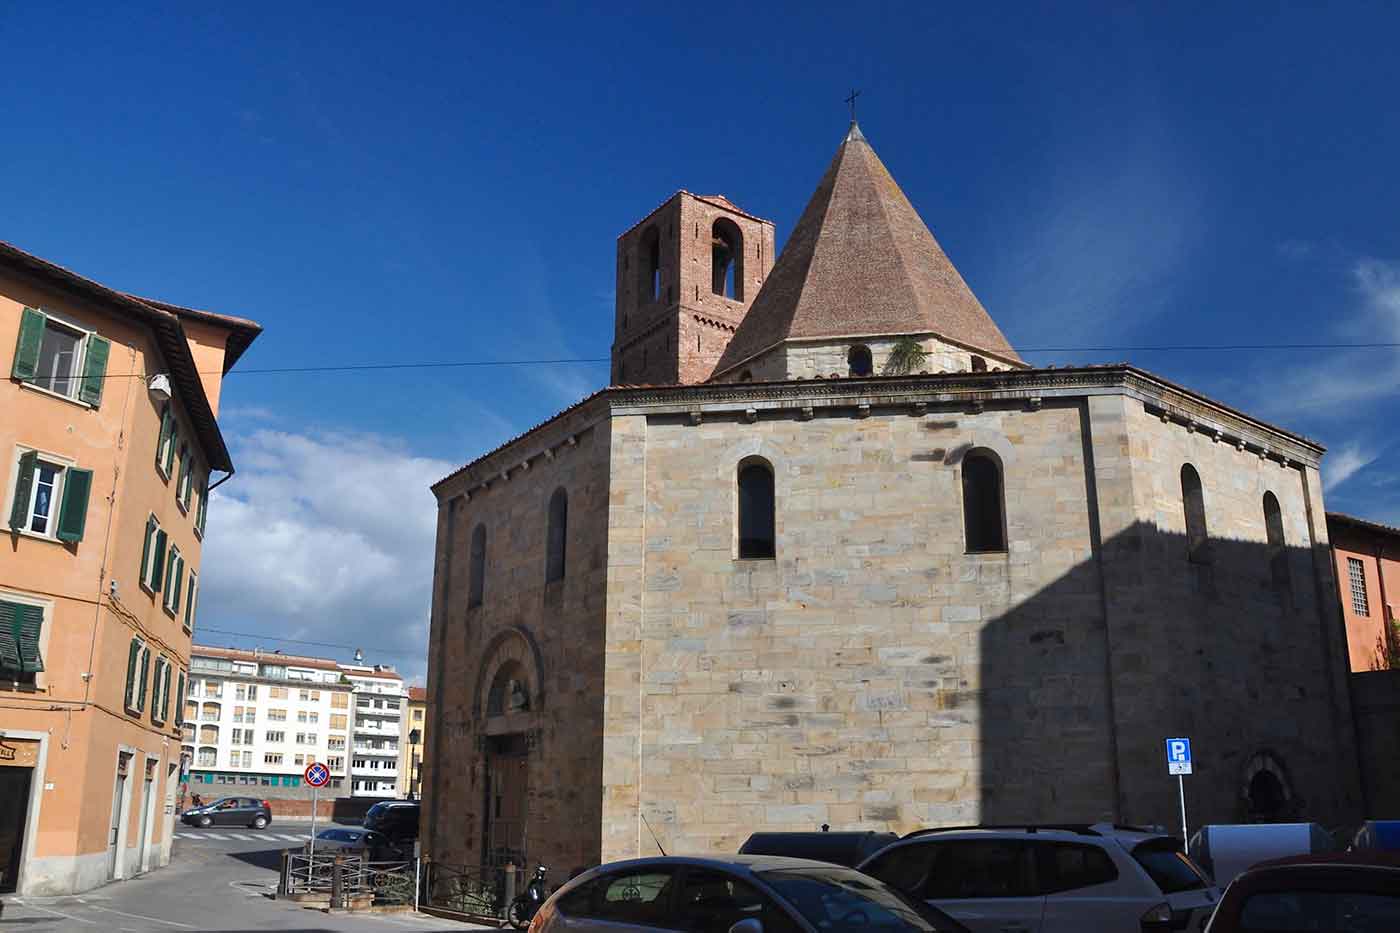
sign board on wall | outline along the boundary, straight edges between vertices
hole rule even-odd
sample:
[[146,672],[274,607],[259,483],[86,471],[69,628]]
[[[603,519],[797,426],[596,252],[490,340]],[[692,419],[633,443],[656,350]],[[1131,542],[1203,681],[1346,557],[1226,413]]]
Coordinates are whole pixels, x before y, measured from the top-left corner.
[[0,738],[0,767],[36,767],[38,760],[39,741],[4,738]]

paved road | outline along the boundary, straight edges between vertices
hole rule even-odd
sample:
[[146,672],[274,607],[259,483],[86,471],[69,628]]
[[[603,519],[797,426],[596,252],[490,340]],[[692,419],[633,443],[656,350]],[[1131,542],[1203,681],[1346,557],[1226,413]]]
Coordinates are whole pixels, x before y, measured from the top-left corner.
[[408,931],[464,931],[483,928],[410,913],[353,916],[335,915],[269,899],[266,895],[275,890],[281,849],[299,847],[309,835],[310,825],[279,822],[262,831],[221,826],[205,830],[182,828],[176,833],[170,866],[127,881],[116,883],[73,897],[39,898],[7,896],[0,929],[40,933],[178,933],[182,931],[218,931],[222,933],[252,933],[265,930],[299,933],[402,933]]

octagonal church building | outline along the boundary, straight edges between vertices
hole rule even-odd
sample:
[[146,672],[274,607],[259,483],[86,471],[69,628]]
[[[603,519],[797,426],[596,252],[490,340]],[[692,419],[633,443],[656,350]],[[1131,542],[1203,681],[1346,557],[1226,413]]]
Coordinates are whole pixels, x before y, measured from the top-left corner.
[[1185,783],[1191,824],[1294,818],[1333,824],[1361,817],[1358,766],[1320,484],[1320,445],[1130,365],[1032,368],[1016,353],[853,122],[779,257],[773,225],[723,197],[677,192],[618,238],[612,384],[433,485],[438,517],[429,671],[431,770],[424,792],[424,848],[436,861],[468,866],[545,863],[559,871],[639,854],[732,852],[758,830],[895,830],[980,823],[1106,821],[1180,826],[1176,780],[1167,775],[1163,739],[1190,736],[1196,771]]

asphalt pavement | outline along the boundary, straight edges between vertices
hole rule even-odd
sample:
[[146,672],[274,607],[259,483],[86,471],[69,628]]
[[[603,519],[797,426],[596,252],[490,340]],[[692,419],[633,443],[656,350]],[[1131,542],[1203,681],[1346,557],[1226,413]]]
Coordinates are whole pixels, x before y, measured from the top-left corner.
[[[81,895],[43,898],[6,895],[0,930],[16,929],[31,933],[177,933],[182,930],[240,933],[268,930],[286,933],[400,933],[404,931],[458,931],[489,928],[449,921],[410,912],[393,914],[332,914],[267,897],[275,892],[282,849],[299,848],[310,837],[310,823],[275,822],[263,831],[233,827],[177,828],[170,865],[130,880],[113,883]],[[330,824],[317,824],[318,831]]]

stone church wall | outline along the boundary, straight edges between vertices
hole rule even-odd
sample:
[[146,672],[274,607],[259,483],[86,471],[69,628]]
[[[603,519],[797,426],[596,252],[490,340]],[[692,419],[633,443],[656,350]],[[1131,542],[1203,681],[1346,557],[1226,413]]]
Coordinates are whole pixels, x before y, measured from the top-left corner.
[[[551,425],[514,454],[531,453],[529,469],[520,468],[521,459],[499,461],[492,468],[509,472],[507,481],[496,475],[488,487],[473,490],[468,500],[457,499],[456,515],[448,517],[464,479],[438,489],[441,509],[429,690],[435,758],[425,796],[425,845],[436,861],[472,866],[482,864],[487,821],[487,750],[494,740],[529,747],[520,767],[528,787],[523,845],[531,864],[541,861],[561,871],[595,863],[600,846],[603,694],[602,644],[608,512],[609,423],[602,419],[576,430],[574,446]],[[568,528],[565,578],[546,584],[546,521],[551,494],[560,486],[568,491]],[[503,668],[513,677],[522,672],[529,700],[528,710],[491,715],[488,692]],[[488,529],[482,605],[468,609],[472,533],[479,522]]]
[[[752,381],[780,381],[791,379],[845,378],[851,374],[848,355],[852,347],[862,345],[870,348],[874,375],[889,374],[890,358],[898,338],[873,338],[853,337],[846,340],[803,341],[791,340],[726,373],[722,382]],[[973,357],[979,355],[989,369],[1019,368],[1005,362],[931,336],[925,336],[918,341],[927,355],[925,361],[915,370],[936,373],[973,371]],[[745,372],[752,376],[751,380],[740,379]]]
[[[1094,588],[1059,594],[1022,627],[1026,647],[1010,652],[989,681],[983,632],[1091,557],[1079,409],[1072,405],[912,417],[907,409],[802,421],[785,413],[750,424],[729,420],[692,425],[680,417],[629,426],[635,437],[645,431],[645,456],[614,464],[614,495],[645,496],[641,541],[625,559],[636,579],[642,629],[636,675],[641,716],[608,717],[609,761],[630,742],[637,765],[606,784],[603,859],[655,852],[651,831],[669,851],[733,851],[757,829],[896,828],[982,820],[986,785],[1049,779],[1064,819],[1111,816],[1103,646]],[[1005,462],[1011,552],[993,555],[964,554],[959,463],[970,446],[991,447]],[[735,560],[735,469],[749,455],[767,458],[776,473],[778,540],[776,561]],[[1057,770],[1023,765],[1013,774],[986,774],[990,742],[1044,732],[1048,724],[1059,740],[1041,759],[1064,762]],[[651,832],[639,831],[634,800],[639,797]],[[1042,644],[1036,633],[1054,629],[1055,640]],[[609,641],[618,623],[609,608]]]

